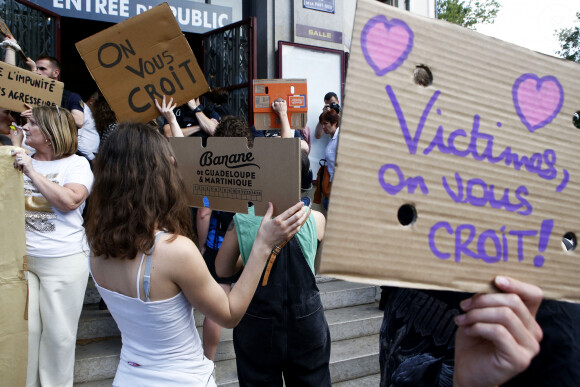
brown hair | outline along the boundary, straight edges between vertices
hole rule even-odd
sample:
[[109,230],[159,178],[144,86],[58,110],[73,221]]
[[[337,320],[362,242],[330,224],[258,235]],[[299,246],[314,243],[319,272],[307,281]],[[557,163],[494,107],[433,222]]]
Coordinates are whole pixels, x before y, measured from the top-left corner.
[[218,125],[214,134],[214,137],[245,137],[248,141],[248,146],[251,147],[253,146],[253,137],[250,129],[245,121],[241,118],[233,116],[224,116],[220,121]]
[[58,157],[67,157],[76,153],[78,149],[78,131],[72,115],[68,109],[55,106],[39,106],[32,109],[32,115],[44,137],[50,143],[55,156]]
[[35,62],[38,62],[40,60],[45,60],[49,61],[54,69],[58,69],[60,72],[61,68],[61,65],[58,59],[52,56],[48,55],[40,55],[36,60]]
[[108,102],[103,95],[99,92],[98,96],[93,104],[93,116],[95,123],[96,129],[100,136],[101,136],[108,131],[110,125],[117,122],[117,118],[114,112],[111,108]]
[[178,235],[193,237],[191,213],[184,194],[185,186],[174,162],[173,153],[168,142],[162,135],[145,124],[137,123],[122,123],[110,136],[101,149],[95,160],[94,171],[95,179],[87,209],[86,233],[92,252],[96,256],[134,259],[138,253],[148,251],[153,247],[155,230],[164,230],[174,235],[173,239]]
[[335,110],[331,109],[329,109],[320,114],[319,118],[319,122],[322,123],[323,121],[327,121],[328,122],[332,125],[337,125],[337,127],[340,120],[340,116]]

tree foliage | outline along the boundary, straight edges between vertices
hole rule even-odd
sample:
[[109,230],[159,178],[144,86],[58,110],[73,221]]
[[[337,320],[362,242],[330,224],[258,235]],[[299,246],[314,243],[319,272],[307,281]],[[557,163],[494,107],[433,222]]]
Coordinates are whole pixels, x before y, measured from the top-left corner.
[[577,12],[576,15],[577,21],[579,25],[574,27],[569,28],[565,28],[555,31],[555,35],[557,36],[562,50],[556,51],[556,54],[568,60],[574,61],[580,63],[580,16],[580,12]]
[[437,18],[445,20],[474,30],[476,24],[493,24],[501,5],[495,0],[439,0],[437,3]]

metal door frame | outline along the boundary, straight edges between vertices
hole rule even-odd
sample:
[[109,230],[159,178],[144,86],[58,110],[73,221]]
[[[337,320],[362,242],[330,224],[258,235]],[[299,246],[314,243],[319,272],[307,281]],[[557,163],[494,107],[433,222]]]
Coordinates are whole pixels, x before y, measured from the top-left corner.
[[[243,20],[209,32],[202,34],[202,43],[203,53],[202,68],[207,81],[210,87],[222,87],[230,92],[230,100],[231,102],[233,92],[247,88],[247,118],[249,124],[253,123],[253,113],[251,108],[252,92],[252,82],[257,76],[257,44],[256,29],[257,21],[255,17],[251,17]],[[223,77],[217,78],[215,73],[211,75],[207,57],[211,48],[209,39],[215,36],[224,35],[228,32],[246,26],[248,27],[247,44],[247,72],[242,82],[236,83],[231,82],[231,79],[226,79]],[[223,66],[228,59],[222,55],[214,57],[220,62],[217,66]],[[233,37],[239,40],[240,35],[238,34]],[[240,108],[237,108],[238,115]]]
[[39,44],[30,44],[33,39],[39,40],[42,31],[33,29],[34,20],[28,20],[23,23],[27,30],[23,33],[15,27],[17,17],[26,17],[12,12],[10,14],[2,15],[7,25],[18,41],[26,55],[34,59],[39,55],[44,54],[54,56],[60,60],[61,54],[60,38],[61,36],[61,16],[27,0],[4,0],[5,8],[8,11],[14,11],[17,3],[30,9],[35,10],[45,15],[48,20],[54,23],[54,27],[51,27],[52,31],[49,34],[54,42],[48,50]]

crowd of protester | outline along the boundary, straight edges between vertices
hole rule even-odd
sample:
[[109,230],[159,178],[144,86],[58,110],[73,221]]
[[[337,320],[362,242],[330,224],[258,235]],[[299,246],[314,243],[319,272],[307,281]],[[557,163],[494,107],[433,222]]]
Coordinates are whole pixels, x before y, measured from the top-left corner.
[[[204,96],[205,108],[198,97],[179,107],[168,96],[154,102],[161,118],[148,124],[119,122],[104,96],[97,90],[83,103],[79,95],[66,89],[60,106],[44,107],[23,106],[22,114],[0,108],[0,143],[13,146],[14,166],[24,174],[24,183],[29,299],[29,337],[27,386],[72,386],[77,328],[89,272],[121,332],[123,343],[114,385],[215,385],[214,359],[222,327],[232,327],[239,383],[243,386],[330,386],[330,334],[315,279],[315,259],[326,225],[324,214],[311,208],[308,197],[274,218],[271,203],[264,217],[255,216],[251,206],[246,214],[235,214],[203,208],[192,212],[185,201],[184,188],[167,137],[246,137],[251,145],[255,136],[301,138],[301,186],[306,195],[313,181],[308,154],[311,148],[310,129],[291,130],[285,100],[277,99],[271,104],[281,123],[280,132],[259,132],[235,115],[227,103],[227,90],[217,88]],[[498,275],[494,281],[499,293],[475,295],[393,288],[384,290],[384,317],[380,338],[381,386],[425,385],[434,386],[493,386],[508,382],[514,385],[575,385],[580,378],[578,306],[543,299],[539,287]],[[337,94],[328,92],[315,131],[315,139],[330,136],[316,181],[315,200],[327,210],[335,168],[341,111]],[[30,70],[52,79],[60,79],[61,65],[54,57],[44,56],[24,62]],[[6,37],[5,61],[15,64],[15,39]],[[204,313],[203,341],[195,327],[193,307]]]

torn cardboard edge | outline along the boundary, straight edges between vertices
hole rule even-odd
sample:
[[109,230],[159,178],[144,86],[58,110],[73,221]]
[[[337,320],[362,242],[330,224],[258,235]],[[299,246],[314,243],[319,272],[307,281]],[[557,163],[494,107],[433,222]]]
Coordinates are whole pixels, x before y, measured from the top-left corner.
[[187,137],[179,138],[171,137],[170,142],[173,149],[179,170],[185,183],[185,191],[190,206],[239,213],[248,213],[248,202],[255,206],[255,214],[263,217],[268,207],[268,201],[274,204],[274,217],[300,201],[300,177],[301,159],[300,140],[296,138],[289,139],[273,138],[254,138],[253,148],[248,148],[247,138],[223,138],[209,137],[204,148],[200,137]]

